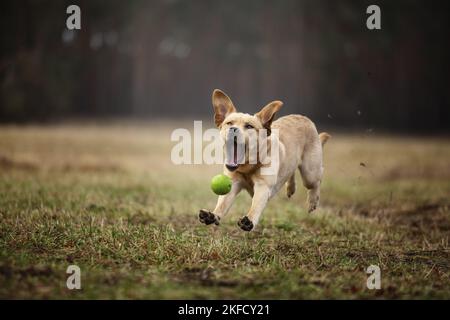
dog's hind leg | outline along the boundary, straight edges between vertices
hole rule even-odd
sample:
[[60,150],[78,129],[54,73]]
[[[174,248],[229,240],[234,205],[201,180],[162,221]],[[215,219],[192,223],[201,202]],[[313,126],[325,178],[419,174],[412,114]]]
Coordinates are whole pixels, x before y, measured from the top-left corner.
[[294,172],[287,182],[286,185],[286,189],[287,197],[289,198],[294,194],[296,190],[295,173],[296,172]]
[[308,189],[307,206],[308,204],[308,212],[314,211],[318,206],[320,198],[320,186],[323,172],[322,161],[322,148],[318,140],[317,143],[308,148],[304,150],[302,162],[299,167],[301,174],[304,186]]
[[318,207],[320,198],[320,181],[319,181],[310,189],[308,189],[307,193],[307,197],[308,211],[309,213],[313,211]]

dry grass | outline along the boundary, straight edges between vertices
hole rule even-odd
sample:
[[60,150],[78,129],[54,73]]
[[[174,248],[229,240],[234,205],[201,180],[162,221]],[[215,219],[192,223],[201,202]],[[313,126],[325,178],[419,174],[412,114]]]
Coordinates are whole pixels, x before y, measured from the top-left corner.
[[[450,298],[449,198],[450,192],[450,139],[389,137],[367,134],[346,136],[335,134],[325,149],[325,178],[323,184],[321,209],[309,216],[305,211],[305,191],[301,187],[290,201],[282,192],[268,206],[257,229],[248,235],[236,226],[237,219],[245,213],[250,203],[249,196],[242,194],[221,227],[200,225],[196,218],[199,207],[213,208],[216,198],[209,189],[209,179],[221,170],[220,166],[191,165],[178,167],[170,162],[170,133],[174,127],[192,128],[192,124],[160,124],[130,125],[88,125],[0,127],[0,298],[321,298]],[[82,271],[82,291],[70,291],[65,287],[66,269],[69,264],[78,264]],[[382,290],[368,290],[365,286],[367,276],[364,270],[371,264],[378,264],[382,271]]]

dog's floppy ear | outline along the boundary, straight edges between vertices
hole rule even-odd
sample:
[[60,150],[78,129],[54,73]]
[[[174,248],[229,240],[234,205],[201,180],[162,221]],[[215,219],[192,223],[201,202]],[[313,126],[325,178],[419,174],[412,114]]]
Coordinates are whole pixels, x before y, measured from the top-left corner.
[[213,90],[212,98],[212,102],[214,109],[215,114],[214,117],[215,123],[218,128],[222,123],[228,114],[232,113],[237,111],[233,104],[230,98],[222,91],[218,89]]
[[269,129],[270,129],[273,120],[276,112],[282,107],[283,103],[284,102],[278,101],[272,101],[263,108],[257,113],[254,115],[259,118],[264,128]]

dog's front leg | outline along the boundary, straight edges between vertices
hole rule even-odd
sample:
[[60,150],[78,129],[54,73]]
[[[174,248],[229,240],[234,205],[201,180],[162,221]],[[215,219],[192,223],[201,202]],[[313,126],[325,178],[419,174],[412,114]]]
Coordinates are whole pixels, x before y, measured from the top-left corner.
[[214,223],[214,224],[219,225],[220,219],[226,215],[231,207],[236,197],[242,189],[242,185],[238,180],[232,183],[232,187],[229,193],[225,195],[219,196],[216,206],[213,212],[210,212],[206,210],[201,209],[199,213],[199,220],[207,225]]
[[265,207],[266,206],[270,196],[270,187],[265,183],[261,182],[259,183],[255,183],[254,190],[254,195],[252,199],[252,203],[251,207],[247,216],[242,217],[238,224],[244,231],[250,231],[256,226]]

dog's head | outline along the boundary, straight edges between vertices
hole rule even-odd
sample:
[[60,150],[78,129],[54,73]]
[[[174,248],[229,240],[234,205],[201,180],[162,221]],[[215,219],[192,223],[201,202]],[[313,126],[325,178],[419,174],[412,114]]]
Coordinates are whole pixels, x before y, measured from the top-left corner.
[[[214,109],[214,118],[216,126],[220,129],[221,138],[225,141],[226,153],[226,166],[228,170],[235,171],[240,166],[250,164],[249,156],[257,145],[250,143],[251,138],[269,136],[271,132],[271,125],[276,112],[280,109],[283,104],[280,100],[271,102],[264,107],[257,113],[253,115],[238,112],[230,98],[221,90],[215,89],[212,95],[212,102]],[[260,130],[266,130],[266,135],[260,135]],[[259,144],[263,141],[258,140]]]

